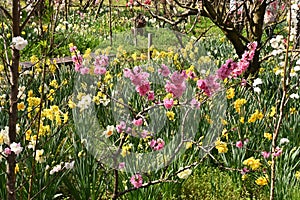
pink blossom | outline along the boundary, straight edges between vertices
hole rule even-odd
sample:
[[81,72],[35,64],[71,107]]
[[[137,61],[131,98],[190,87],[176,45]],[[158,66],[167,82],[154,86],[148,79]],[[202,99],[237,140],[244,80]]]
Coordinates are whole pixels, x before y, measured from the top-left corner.
[[149,91],[147,95],[149,101],[153,101],[155,98],[154,91]]
[[121,121],[120,124],[119,123],[116,127],[116,129],[118,133],[122,133],[125,129],[126,127],[126,123],[123,121]]
[[96,66],[94,70],[94,73],[100,75],[104,75],[106,73],[106,69],[107,68],[103,67]]
[[257,44],[258,46],[257,41],[256,41],[249,43],[247,46],[247,47],[249,50],[250,51],[255,51],[257,48]]
[[231,59],[228,59],[225,64],[221,66],[222,67],[217,70],[217,72],[218,78],[223,79],[223,80],[228,77],[229,77],[229,76],[232,72],[233,70],[237,68],[238,64]]
[[78,72],[79,72],[82,66],[82,63],[83,59],[81,55],[79,54],[81,53],[77,53],[77,55],[73,55],[72,58],[72,60],[75,65],[75,71]]
[[159,138],[156,140],[152,139],[149,144],[150,147],[154,150],[156,150],[154,151],[160,150],[164,148],[165,142],[164,143],[163,139]]
[[142,139],[143,138],[146,138],[149,134],[149,132],[145,130],[143,130],[141,134]]
[[136,188],[140,188],[142,186],[143,180],[141,175],[140,174],[137,174],[133,175],[130,179],[131,184]]
[[270,152],[263,151],[262,153],[261,153],[264,158],[266,159],[270,156]]
[[164,64],[162,64],[161,69],[158,69],[158,73],[165,77],[167,77],[170,73],[170,71],[168,67]]
[[85,67],[81,68],[80,67],[80,72],[83,76],[84,75],[89,73],[89,68]]
[[164,99],[164,107],[167,109],[171,109],[173,107],[174,103],[173,99]]
[[10,144],[10,150],[16,154],[16,155],[20,154],[23,149],[23,146],[22,148],[20,143],[18,143],[14,142]]
[[171,81],[168,80],[166,83],[165,88],[167,92],[172,93],[174,98],[178,98],[181,97],[186,88],[185,79],[186,81],[187,76],[185,72],[186,71],[179,72],[175,71],[171,76]]
[[119,163],[118,169],[123,169],[125,166],[125,162],[120,162],[122,163]]
[[74,52],[78,49],[77,48],[76,46],[73,46],[69,48],[70,50],[70,52]]
[[278,147],[276,147],[275,152],[273,154],[274,157],[277,157],[281,155],[282,153],[282,149]]
[[131,122],[136,126],[141,126],[143,123],[143,119],[141,118],[137,118],[139,119],[135,119]]
[[241,172],[242,176],[243,175],[249,172],[250,170],[246,167],[244,167]]
[[132,76],[132,73],[130,69],[126,68],[123,70],[124,77],[129,78]]
[[194,71],[189,71],[187,74],[187,76],[191,79],[197,78],[196,77],[196,75]]
[[180,85],[176,85],[169,81],[167,81],[165,86],[165,90],[168,92],[173,94],[174,98],[178,98],[181,97],[186,88],[185,82],[184,82]]
[[126,132],[128,134],[130,134],[132,132],[132,128],[131,127],[127,127]]
[[142,85],[140,85],[136,87],[137,92],[141,95],[139,96],[145,96],[150,90],[150,83],[148,82]]
[[137,66],[132,70],[131,70],[127,68],[124,69],[124,75],[126,78],[130,78],[131,81],[134,86],[135,84],[136,90],[140,95],[141,96],[145,96],[150,90],[150,82],[148,81],[149,73],[145,72],[143,72],[141,67]]
[[243,142],[241,141],[237,141],[236,144],[237,149],[238,148],[242,148],[243,146]]
[[78,53],[77,55],[73,55],[72,58],[72,60],[75,65],[75,71],[78,72],[79,72],[81,67],[82,67],[82,60],[83,62],[82,56]]
[[243,78],[241,82],[241,86],[246,86],[247,82],[247,80]]
[[11,149],[7,147],[4,149],[4,154],[9,155],[11,154]]
[[233,70],[231,74],[232,74],[233,78],[234,77],[240,76],[243,72],[244,73],[248,67],[250,63],[246,60],[241,60],[237,63],[238,67]]
[[208,76],[205,80],[201,79],[197,81],[197,85],[199,89],[203,90],[203,91],[206,95],[210,97],[211,96],[218,90],[219,90],[220,86],[220,85],[217,81],[216,83],[217,77],[215,76]]
[[108,65],[109,64],[109,60],[107,56],[103,55],[99,56],[98,55],[95,59],[94,64],[96,67],[104,67]]
[[170,78],[173,84],[177,85],[181,85],[185,80],[187,77],[186,73],[185,72],[185,71],[180,72],[180,73],[177,71],[175,71],[171,76],[171,78]]
[[197,109],[200,108],[200,102],[198,101],[194,98],[193,98],[190,103],[192,107],[197,108]]

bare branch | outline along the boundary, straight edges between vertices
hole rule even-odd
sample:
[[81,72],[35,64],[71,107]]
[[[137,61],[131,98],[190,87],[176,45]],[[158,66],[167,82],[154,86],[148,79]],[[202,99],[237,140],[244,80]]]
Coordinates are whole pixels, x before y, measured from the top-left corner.
[[3,12],[5,16],[11,20],[12,20],[12,17],[8,10],[7,10],[2,6],[0,6],[0,10]]

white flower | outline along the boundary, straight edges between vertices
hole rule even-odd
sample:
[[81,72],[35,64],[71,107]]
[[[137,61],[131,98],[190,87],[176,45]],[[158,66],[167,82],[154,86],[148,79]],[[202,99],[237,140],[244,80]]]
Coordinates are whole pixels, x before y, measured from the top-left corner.
[[109,137],[113,134],[114,128],[115,130],[114,126],[108,125],[107,128],[103,133],[105,136],[106,137],[108,138]]
[[55,173],[60,171],[61,169],[61,165],[60,164],[55,166],[54,166],[52,170],[50,171],[50,175],[51,175]]
[[44,162],[44,155],[43,157],[44,150],[42,149],[40,150],[36,150],[36,154],[35,159],[38,163],[40,163]]
[[294,93],[290,95],[290,98],[295,99],[299,99],[299,95]]
[[24,147],[21,147],[20,143],[16,143],[14,141],[11,145],[10,143],[10,147],[11,151],[13,151],[17,156],[20,152],[21,154],[21,152],[23,148]]
[[24,49],[27,44],[28,44],[27,40],[23,40],[25,39],[19,36],[15,37],[13,37],[12,40],[13,47],[18,50],[20,50]]
[[91,103],[92,101],[91,97],[88,93],[88,95],[82,96],[81,100],[78,102],[77,106],[82,110],[87,109]]
[[65,168],[68,169],[73,169],[74,167],[74,165],[75,161],[71,161],[73,162],[66,162],[65,164]]
[[[188,178],[188,177],[192,172],[193,171],[189,169],[185,169],[187,170],[184,170],[177,174],[177,175],[180,179],[184,179]],[[179,168],[179,171],[183,169],[181,168]]]
[[300,65],[296,65],[294,68],[294,70],[295,72],[300,71]]
[[286,138],[281,138],[280,141],[280,145],[287,143],[289,143],[289,140]]
[[255,87],[254,90],[254,92],[259,93],[261,92],[261,89],[259,87]]
[[256,78],[258,79],[255,79],[253,83],[253,87],[257,87],[255,86],[262,84],[262,80],[260,78]]
[[8,144],[10,143],[9,136],[9,128],[8,126],[4,126],[6,127],[0,131],[0,145],[4,144],[2,143]]

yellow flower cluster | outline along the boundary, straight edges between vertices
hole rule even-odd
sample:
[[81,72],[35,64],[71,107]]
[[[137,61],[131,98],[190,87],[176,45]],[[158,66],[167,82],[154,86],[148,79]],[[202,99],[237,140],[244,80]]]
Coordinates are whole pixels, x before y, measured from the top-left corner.
[[170,121],[174,121],[175,117],[175,113],[172,111],[167,111],[166,114],[168,118]]
[[296,179],[300,179],[300,171],[296,171],[295,175]]
[[64,113],[61,111],[57,105],[53,105],[52,107],[51,105],[49,109],[43,109],[42,112],[42,117],[45,118],[49,119],[50,121],[54,121],[57,123],[55,124],[61,125],[62,123],[62,117],[63,119],[63,123],[66,123],[68,120],[68,112]]
[[31,107],[35,107],[39,106],[40,102],[40,98],[36,97],[29,97],[28,99],[27,97],[28,106]]
[[240,113],[241,111],[241,107],[248,102],[247,101],[246,99],[240,99],[240,98],[236,100],[233,104],[236,111],[236,112]]
[[218,153],[226,153],[228,151],[227,144],[227,143],[220,141],[220,139],[215,142],[215,147],[218,151]]
[[235,89],[231,87],[232,88],[230,88],[226,91],[226,95],[227,99],[231,99],[234,98],[235,94]]
[[262,186],[267,185],[268,181],[269,180],[265,177],[259,177],[256,181],[255,179],[255,183],[260,186]]
[[131,144],[127,144],[129,145],[124,145],[122,148],[121,155],[124,157],[129,154],[130,154],[130,151],[133,145]]
[[251,157],[243,161],[243,165],[245,165],[249,166],[252,170],[256,170],[257,169],[261,166],[260,159],[256,159],[253,157]]
[[270,117],[274,117],[274,116],[276,113],[276,107],[272,106],[271,111],[269,114]]
[[272,134],[268,133],[264,133],[264,137],[268,139],[268,140],[272,140]]
[[255,113],[252,114],[248,120],[249,123],[253,123],[257,120],[261,120],[264,116],[261,111],[256,110]]

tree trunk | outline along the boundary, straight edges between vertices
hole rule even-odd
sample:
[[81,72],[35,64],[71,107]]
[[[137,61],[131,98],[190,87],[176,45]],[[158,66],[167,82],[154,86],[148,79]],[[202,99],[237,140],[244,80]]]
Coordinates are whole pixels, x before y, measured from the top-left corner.
[[[10,100],[9,123],[9,135],[10,143],[16,142],[16,137],[17,111],[17,106],[18,84],[18,75],[19,77],[18,71],[20,56],[20,52],[16,49],[12,49],[12,63],[10,66],[10,75],[11,79],[10,81],[11,87],[10,96]],[[16,164],[16,156],[13,151],[7,158],[7,181],[6,185],[7,189],[7,200],[15,200],[16,198],[15,186],[16,180],[15,168]],[[13,0],[12,14],[13,18],[13,37],[16,37],[20,35],[20,0]]]

